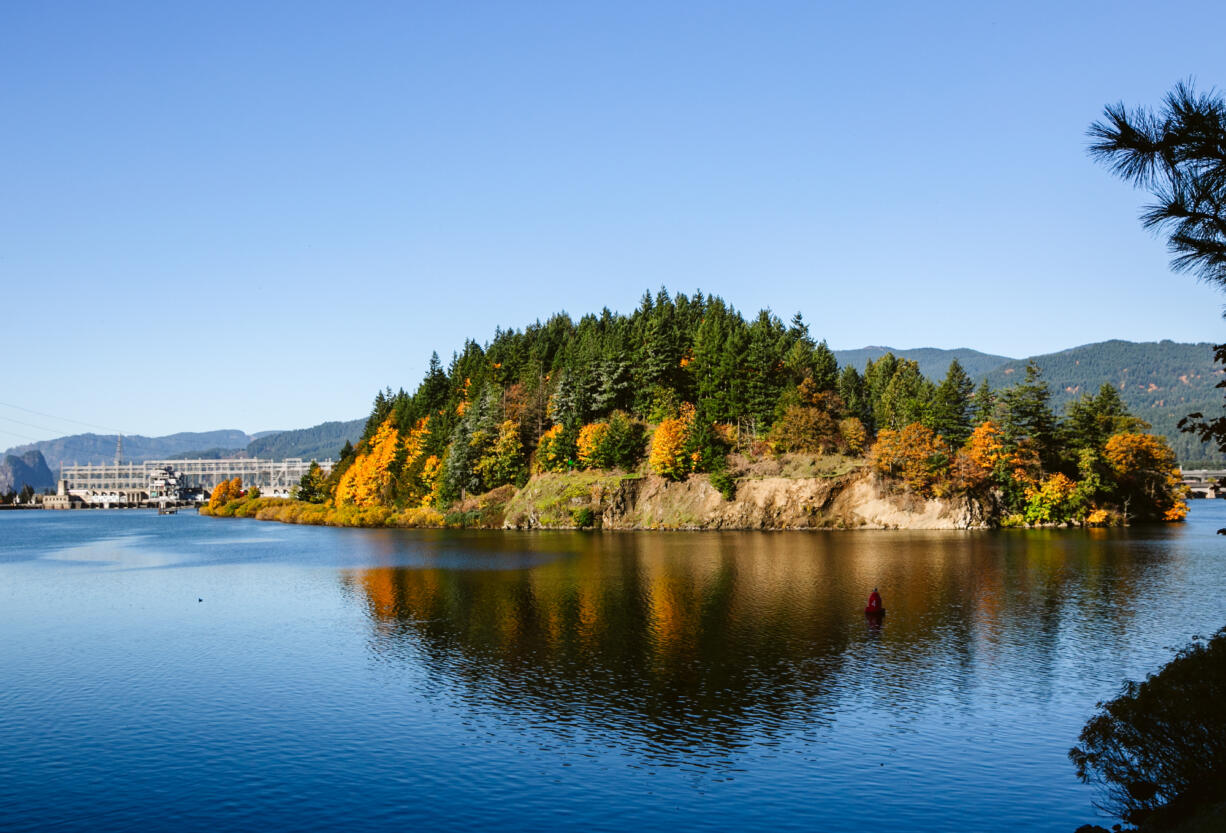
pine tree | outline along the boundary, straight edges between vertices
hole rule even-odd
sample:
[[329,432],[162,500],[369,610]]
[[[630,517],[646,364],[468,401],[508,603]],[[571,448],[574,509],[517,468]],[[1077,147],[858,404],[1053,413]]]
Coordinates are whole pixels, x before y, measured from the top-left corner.
[[847,365],[841,372],[838,378],[837,390],[839,395],[843,400],[848,414],[858,419],[866,426],[872,426],[872,414],[863,377],[859,373],[853,365]]
[[970,402],[970,416],[974,425],[980,425],[997,417],[996,413],[998,404],[996,396],[988,384],[987,380],[983,379],[977,388]]
[[972,429],[971,418],[971,395],[975,386],[956,358],[951,363],[945,377],[935,391],[933,398],[930,416],[930,427],[955,448],[962,446],[969,437]]
[[1042,379],[1041,370],[1035,362],[1028,360],[1023,381],[1005,390],[1002,397],[1004,409],[1003,429],[1007,441],[1013,446],[1024,440],[1029,441],[1044,461],[1049,463],[1056,439],[1056,418],[1050,406],[1050,391],[1046,382]]

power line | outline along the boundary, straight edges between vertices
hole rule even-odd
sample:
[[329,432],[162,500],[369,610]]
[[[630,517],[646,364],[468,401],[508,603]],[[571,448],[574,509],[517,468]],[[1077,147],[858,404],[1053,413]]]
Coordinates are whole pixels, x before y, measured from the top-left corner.
[[14,419],[0,415],[0,420],[5,420],[5,421],[24,426],[34,428],[38,430],[52,433],[56,433],[55,429],[46,428],[43,426]]
[[112,433],[120,434],[125,433],[113,427],[103,426],[96,424],[59,416],[43,412],[4,402],[0,402],[0,406],[7,407],[44,417],[60,421],[68,422],[89,427],[103,430]]
[[0,434],[2,434],[36,442],[44,442],[47,440],[32,437],[22,434],[2,429],[0,429]]

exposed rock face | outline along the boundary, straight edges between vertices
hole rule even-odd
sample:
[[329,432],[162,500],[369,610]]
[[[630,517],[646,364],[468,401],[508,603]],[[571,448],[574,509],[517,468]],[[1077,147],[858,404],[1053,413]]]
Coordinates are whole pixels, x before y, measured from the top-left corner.
[[[775,477],[739,480],[734,500],[725,500],[704,475],[673,483],[658,477],[628,478],[593,484],[582,496],[573,492],[567,503],[573,511],[587,506],[605,529],[758,529],[763,530],[857,528],[964,529],[988,526],[986,509],[963,499],[951,501],[927,500],[886,492],[873,476],[863,471],[832,478],[791,478]],[[540,510],[532,501],[549,492],[549,482],[531,483],[508,505],[506,527],[541,528],[575,526],[570,517]],[[563,475],[546,475],[533,481],[567,477]]]
[[32,449],[19,456],[8,454],[0,462],[0,493],[19,491],[27,484],[37,491],[55,487],[55,477],[49,468],[41,452]]

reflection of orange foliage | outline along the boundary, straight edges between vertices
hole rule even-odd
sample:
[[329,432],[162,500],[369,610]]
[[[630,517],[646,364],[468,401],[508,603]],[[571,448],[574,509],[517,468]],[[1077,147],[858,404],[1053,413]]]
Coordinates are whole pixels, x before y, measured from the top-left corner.
[[386,501],[384,493],[391,479],[390,466],[397,452],[400,439],[399,433],[389,419],[381,424],[370,441],[365,452],[359,454],[338,482],[335,498],[335,505],[351,504],[361,507],[374,506]]
[[662,420],[653,435],[649,462],[653,471],[667,479],[678,480],[683,479],[689,472],[696,461],[684,452],[695,417],[695,407],[688,403],[682,403],[679,417]]
[[887,429],[881,431],[869,454],[870,463],[876,471],[884,475],[902,480],[909,489],[923,495],[930,495],[948,470],[948,448],[942,439],[930,429],[919,423],[913,423],[898,431]]

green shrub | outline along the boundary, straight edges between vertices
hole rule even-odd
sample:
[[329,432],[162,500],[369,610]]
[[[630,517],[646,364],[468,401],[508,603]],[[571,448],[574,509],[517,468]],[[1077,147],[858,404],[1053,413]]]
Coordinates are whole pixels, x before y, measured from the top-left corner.
[[726,471],[716,471],[710,475],[710,483],[720,492],[724,499],[730,501],[735,499],[737,486],[736,479]]
[[572,517],[576,526],[583,528],[587,528],[593,526],[594,522],[594,513],[590,507],[584,507],[572,512]]

